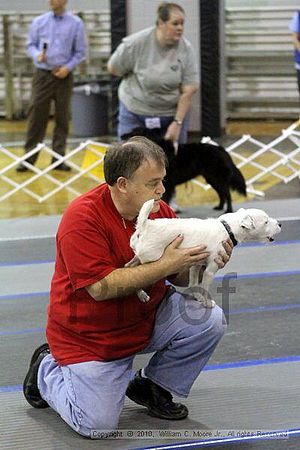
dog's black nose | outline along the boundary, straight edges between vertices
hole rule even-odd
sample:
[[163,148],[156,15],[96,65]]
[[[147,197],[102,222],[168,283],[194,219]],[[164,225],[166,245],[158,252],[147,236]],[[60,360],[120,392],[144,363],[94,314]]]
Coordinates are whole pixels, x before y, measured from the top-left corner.
[[278,222],[278,225],[281,229],[282,225],[282,224]]

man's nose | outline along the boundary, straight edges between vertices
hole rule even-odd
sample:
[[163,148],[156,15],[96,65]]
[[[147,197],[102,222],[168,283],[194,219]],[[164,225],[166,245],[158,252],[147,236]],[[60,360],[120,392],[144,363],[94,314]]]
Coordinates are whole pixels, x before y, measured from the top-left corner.
[[162,195],[165,191],[166,190],[162,181],[159,183],[159,185],[157,191],[158,193]]

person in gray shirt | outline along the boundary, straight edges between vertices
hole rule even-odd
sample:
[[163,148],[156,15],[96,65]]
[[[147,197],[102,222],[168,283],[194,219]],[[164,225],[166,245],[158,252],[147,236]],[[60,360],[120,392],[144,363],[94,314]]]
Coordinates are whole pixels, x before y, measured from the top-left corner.
[[130,132],[137,127],[157,128],[161,130],[161,136],[172,141],[183,143],[187,142],[188,120],[188,113],[193,95],[198,90],[199,77],[195,62],[194,52],[190,43],[183,35],[185,16],[183,8],[175,3],[164,2],[158,7],[156,25],[133,34],[125,38],[111,56],[108,62],[108,71],[113,75],[123,77],[118,90],[119,100],[118,137]]

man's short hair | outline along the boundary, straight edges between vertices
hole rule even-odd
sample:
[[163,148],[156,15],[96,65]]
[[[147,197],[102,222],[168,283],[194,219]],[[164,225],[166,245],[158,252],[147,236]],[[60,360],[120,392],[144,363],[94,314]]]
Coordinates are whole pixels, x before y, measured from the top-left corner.
[[113,144],[107,151],[104,158],[104,174],[105,180],[108,185],[113,186],[119,177],[131,178],[134,173],[141,165],[145,161],[153,160],[158,164],[165,167],[167,166],[167,159],[165,154],[161,147],[152,141],[142,136],[134,136],[124,143]]

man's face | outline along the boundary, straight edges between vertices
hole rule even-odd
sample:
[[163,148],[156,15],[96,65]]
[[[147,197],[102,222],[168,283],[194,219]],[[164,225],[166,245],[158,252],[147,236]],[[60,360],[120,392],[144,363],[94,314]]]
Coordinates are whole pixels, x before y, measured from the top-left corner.
[[59,12],[65,8],[67,1],[68,0],[49,0],[49,5],[50,9],[54,12]]
[[141,165],[127,181],[126,186],[127,192],[128,206],[134,218],[138,214],[143,204],[150,199],[155,199],[154,207],[152,212],[157,212],[160,207],[160,200],[165,191],[163,180],[166,174],[165,166],[160,164],[151,159],[143,162]]

